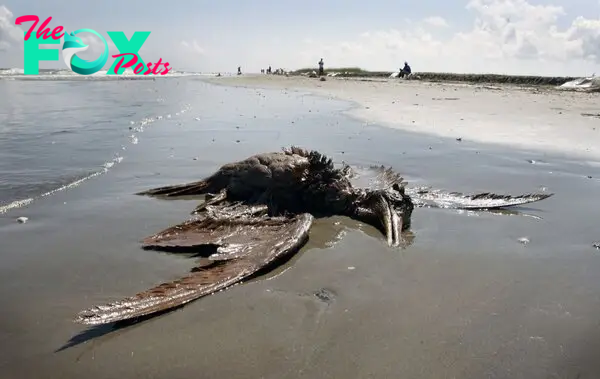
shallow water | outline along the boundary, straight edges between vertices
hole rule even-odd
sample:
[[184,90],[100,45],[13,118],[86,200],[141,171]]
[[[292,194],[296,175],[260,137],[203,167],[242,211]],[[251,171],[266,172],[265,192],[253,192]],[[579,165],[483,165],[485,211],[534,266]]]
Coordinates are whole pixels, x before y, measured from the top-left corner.
[[[600,237],[595,223],[600,206],[596,200],[600,184],[600,169],[591,163],[417,135],[358,122],[339,114],[352,105],[290,91],[246,89],[214,86],[192,77],[149,81],[0,81],[0,94],[7,99],[0,107],[0,205],[14,204],[0,216],[0,296],[5,310],[0,316],[2,378],[79,377],[190,377],[298,377],[374,377],[499,378],[600,377],[594,351],[598,351],[600,254],[591,244]],[[195,262],[187,258],[140,250],[139,240],[187,217],[195,201],[162,201],[132,195],[142,189],[199,179],[227,162],[292,144],[317,149],[349,164],[390,164],[414,186],[427,185],[449,190],[522,193],[543,190],[555,193],[554,197],[518,210],[526,215],[505,215],[433,209],[415,209],[413,222],[414,242],[407,250],[392,250],[374,229],[345,219],[317,220],[307,246],[277,274],[192,303],[177,311],[112,333],[110,326],[88,329],[70,321],[79,310],[128,295],[186,273]],[[24,225],[14,222],[20,215],[30,218]],[[24,208],[13,201],[32,199]]]

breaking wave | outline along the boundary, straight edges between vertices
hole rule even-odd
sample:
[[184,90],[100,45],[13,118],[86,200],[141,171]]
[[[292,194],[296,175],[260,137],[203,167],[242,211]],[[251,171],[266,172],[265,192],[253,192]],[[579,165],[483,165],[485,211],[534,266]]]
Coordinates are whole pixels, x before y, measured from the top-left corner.
[[[86,174],[64,184],[36,196],[18,200],[15,200],[5,204],[0,204],[0,214],[4,214],[12,210],[25,207],[37,200],[50,196],[56,193],[76,187],[91,179],[106,173],[116,165],[122,162],[124,158],[119,153],[115,153],[113,159],[106,162],[101,165],[99,170]],[[157,121],[164,119],[171,119],[173,114],[167,114],[164,116],[146,117],[137,122],[130,121],[130,130],[132,133],[129,137],[131,145],[139,144],[137,134],[144,132],[144,128]],[[184,104],[183,109],[173,115],[178,116],[184,114],[191,108],[189,104]],[[126,150],[125,146],[122,146],[122,150]]]
[[79,178],[73,181],[51,190],[43,193],[40,195],[35,197],[18,200],[12,202],[4,205],[0,205],[0,214],[3,214],[13,209],[25,207],[35,201],[35,200],[49,196],[61,191],[76,187],[88,180],[105,173],[117,163],[120,163],[123,159],[123,157],[117,156],[112,160],[104,163],[101,170],[92,173]]

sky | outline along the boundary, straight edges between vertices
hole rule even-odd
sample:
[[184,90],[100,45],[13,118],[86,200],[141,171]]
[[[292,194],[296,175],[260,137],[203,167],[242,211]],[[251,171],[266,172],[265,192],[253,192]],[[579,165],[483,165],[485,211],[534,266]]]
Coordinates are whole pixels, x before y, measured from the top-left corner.
[[[421,0],[417,1],[361,0],[248,1],[244,0],[173,0],[76,1],[70,0],[0,0],[0,67],[23,68],[23,34],[32,23],[15,27],[15,18],[25,15],[38,15],[41,22],[51,16],[50,28],[62,25],[68,32],[83,28],[95,29],[108,40],[111,55],[119,52],[105,32],[122,30],[129,39],[134,31],[151,31],[139,54],[145,62],[167,61],[174,70],[202,72],[235,72],[240,65],[243,72],[257,72],[269,66],[291,70],[306,67],[316,67],[320,58],[324,59],[325,67],[360,67],[368,70],[397,71],[407,61],[415,72],[421,71],[566,76],[588,76],[600,72],[600,0]],[[98,38],[90,34],[79,34],[91,48],[77,56],[92,60],[100,55],[104,45]],[[40,63],[41,68],[67,67],[62,61]],[[106,69],[114,61],[110,57]]]

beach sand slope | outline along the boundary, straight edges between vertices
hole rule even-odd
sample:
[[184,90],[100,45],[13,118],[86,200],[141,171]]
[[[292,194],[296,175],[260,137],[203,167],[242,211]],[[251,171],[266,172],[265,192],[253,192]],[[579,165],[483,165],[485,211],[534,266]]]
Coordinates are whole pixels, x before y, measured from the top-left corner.
[[211,82],[245,87],[278,88],[289,90],[305,90],[317,95],[354,102],[357,106],[350,110],[349,114],[362,120],[404,130],[485,143],[492,143],[519,148],[566,155],[593,160],[600,160],[600,96],[596,93],[587,93],[558,90],[548,86],[528,87],[505,85],[476,85],[457,83],[436,83],[391,79],[357,79],[329,78],[324,82],[312,78],[255,75],[233,78],[209,78]]

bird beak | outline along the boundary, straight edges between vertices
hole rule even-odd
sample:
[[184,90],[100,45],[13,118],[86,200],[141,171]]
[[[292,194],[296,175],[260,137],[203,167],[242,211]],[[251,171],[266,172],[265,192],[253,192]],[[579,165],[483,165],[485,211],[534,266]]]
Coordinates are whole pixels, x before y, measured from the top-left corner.
[[401,241],[401,233],[403,221],[396,211],[383,196],[379,196],[377,203],[378,212],[387,240],[388,246],[398,246]]

